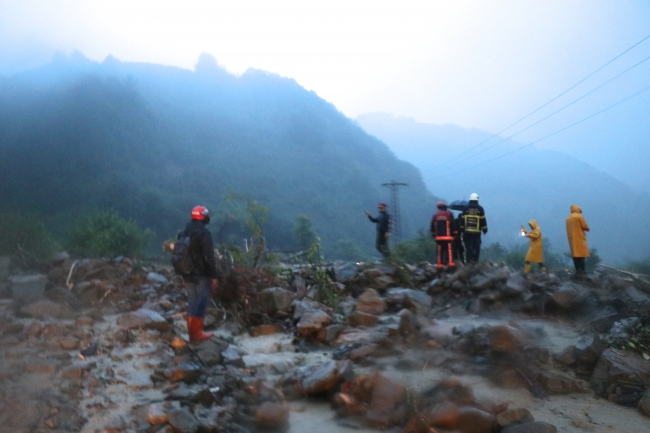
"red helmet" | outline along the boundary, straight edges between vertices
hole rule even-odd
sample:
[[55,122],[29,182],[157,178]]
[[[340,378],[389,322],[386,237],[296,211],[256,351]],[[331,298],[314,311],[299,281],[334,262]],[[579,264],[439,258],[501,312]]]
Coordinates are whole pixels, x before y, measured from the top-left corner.
[[437,207],[439,208],[445,206],[445,203],[441,201],[437,203]]
[[192,220],[196,220],[201,221],[205,220],[205,218],[210,216],[209,212],[207,208],[203,206],[196,206],[192,209],[191,216]]
[[378,202],[378,207],[381,208],[385,208],[386,206],[386,204],[382,202],[380,202],[379,204]]

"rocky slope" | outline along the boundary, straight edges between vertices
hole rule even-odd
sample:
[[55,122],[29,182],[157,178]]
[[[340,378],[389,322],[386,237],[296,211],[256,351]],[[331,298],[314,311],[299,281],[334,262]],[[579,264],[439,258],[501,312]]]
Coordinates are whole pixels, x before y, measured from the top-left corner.
[[230,269],[205,320],[217,332],[213,340],[188,345],[184,320],[185,296],[180,282],[167,267],[125,259],[73,261],[62,255],[44,274],[32,275],[7,268],[8,260],[0,260],[0,402],[0,425],[13,432],[150,432],[359,431],[500,433],[535,432],[638,432],[650,429],[650,361],[646,359],[650,348],[650,289],[645,281],[598,273],[578,280],[567,274],[521,274],[501,265],[485,264],[444,273],[427,263],[399,267],[387,264],[337,262],[318,267],[288,264],[272,274],[260,270]]

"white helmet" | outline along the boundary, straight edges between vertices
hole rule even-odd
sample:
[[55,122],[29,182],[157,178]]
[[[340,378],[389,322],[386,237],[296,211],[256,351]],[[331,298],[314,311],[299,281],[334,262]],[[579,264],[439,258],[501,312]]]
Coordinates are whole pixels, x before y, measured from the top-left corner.
[[470,195],[469,200],[472,201],[478,201],[479,199],[479,198],[478,194],[474,193],[473,193],[471,194]]

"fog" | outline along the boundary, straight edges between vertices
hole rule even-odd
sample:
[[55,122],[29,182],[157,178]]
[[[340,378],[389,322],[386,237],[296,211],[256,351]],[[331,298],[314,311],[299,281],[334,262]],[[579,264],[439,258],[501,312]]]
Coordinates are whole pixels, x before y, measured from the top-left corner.
[[[123,61],[148,62],[193,69],[200,52],[210,53],[228,70],[239,74],[252,67],[289,77],[330,102],[349,117],[380,111],[433,124],[450,124],[496,133],[531,112],[650,34],[650,2],[639,0],[615,2],[571,1],[381,1],[293,1],[276,4],[253,0],[233,2],[171,1],[128,1],[31,0],[20,2],[3,1],[0,19],[0,73],[5,76],[48,62],[57,51],[67,54],[77,49],[91,60],[101,61],[110,54]],[[537,146],[567,152],[631,185],[638,191],[650,191],[650,176],[645,169],[650,161],[647,112],[650,97],[647,92],[629,102]],[[650,65],[647,61],[578,103],[518,138],[526,143],[583,118],[649,85]],[[650,41],[645,41],[559,100],[551,111],[568,103],[650,55]]]

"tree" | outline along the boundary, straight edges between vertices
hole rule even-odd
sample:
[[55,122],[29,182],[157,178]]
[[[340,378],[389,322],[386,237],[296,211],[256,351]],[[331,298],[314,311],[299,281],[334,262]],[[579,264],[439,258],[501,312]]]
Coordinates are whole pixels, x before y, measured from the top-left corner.
[[120,217],[115,211],[98,211],[83,219],[72,229],[68,241],[70,252],[77,255],[87,257],[114,257],[118,256],[141,257],[155,235],[150,229],[140,230],[136,222],[132,220]]
[[57,248],[57,246],[43,223],[33,215],[29,215],[11,213],[0,215],[0,255],[18,255],[26,265],[32,263],[49,259],[53,255]]
[[306,248],[319,241],[320,240],[313,227],[311,219],[307,215],[301,214],[297,214],[296,221],[294,227],[294,233],[298,241],[299,246],[302,248]]

